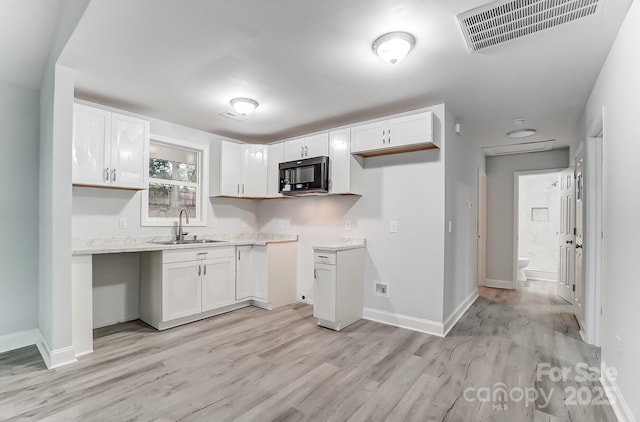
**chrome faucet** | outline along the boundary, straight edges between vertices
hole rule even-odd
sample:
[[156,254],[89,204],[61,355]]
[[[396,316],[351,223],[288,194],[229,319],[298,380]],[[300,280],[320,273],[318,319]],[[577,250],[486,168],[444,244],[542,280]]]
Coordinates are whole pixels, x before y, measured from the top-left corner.
[[186,218],[186,224],[189,224],[189,218],[187,210],[185,208],[181,208],[179,214],[179,222],[178,227],[177,240],[180,241],[184,240],[184,237],[189,234],[188,233],[183,231],[182,220],[183,211]]

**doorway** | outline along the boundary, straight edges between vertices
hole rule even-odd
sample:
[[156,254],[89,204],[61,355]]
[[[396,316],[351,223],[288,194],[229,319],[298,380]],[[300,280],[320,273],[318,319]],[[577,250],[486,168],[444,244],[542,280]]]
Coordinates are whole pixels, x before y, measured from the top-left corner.
[[559,271],[559,238],[561,223],[561,209],[560,168],[540,171],[515,172],[514,241],[514,271],[513,278],[515,288],[525,287],[541,292],[555,295],[560,276]]

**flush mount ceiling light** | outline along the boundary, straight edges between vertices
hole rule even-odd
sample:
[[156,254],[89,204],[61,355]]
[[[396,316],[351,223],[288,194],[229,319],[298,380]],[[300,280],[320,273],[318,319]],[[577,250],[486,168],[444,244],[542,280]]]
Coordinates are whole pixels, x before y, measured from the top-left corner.
[[518,130],[513,130],[507,133],[506,135],[511,138],[517,139],[521,138],[525,138],[536,134],[536,130],[534,129],[516,129]]
[[253,99],[240,97],[230,100],[230,103],[233,107],[236,112],[243,115],[247,115],[251,113],[258,107],[259,103]]
[[381,36],[375,40],[372,46],[373,51],[385,62],[392,64],[395,64],[406,57],[409,52],[415,45],[415,37],[409,33],[403,32],[391,32]]

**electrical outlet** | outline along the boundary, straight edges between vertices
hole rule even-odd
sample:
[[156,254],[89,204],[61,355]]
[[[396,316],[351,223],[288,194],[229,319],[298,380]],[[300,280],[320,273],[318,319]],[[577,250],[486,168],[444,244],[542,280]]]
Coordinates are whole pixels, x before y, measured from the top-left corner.
[[351,220],[346,220],[345,223],[345,231],[351,231],[352,227],[352,225]]
[[127,222],[126,218],[120,218],[119,221],[119,228],[121,229],[125,229],[127,226]]
[[390,220],[389,225],[390,234],[391,233],[397,233],[398,231],[398,222],[395,220]]
[[379,281],[375,281],[374,284],[374,294],[381,297],[385,297],[388,298],[389,296],[389,285],[387,282]]

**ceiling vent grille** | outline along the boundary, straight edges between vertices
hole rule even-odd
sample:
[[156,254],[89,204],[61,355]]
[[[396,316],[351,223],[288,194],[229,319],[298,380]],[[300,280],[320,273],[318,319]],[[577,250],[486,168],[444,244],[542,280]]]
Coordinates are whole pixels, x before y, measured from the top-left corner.
[[486,156],[496,156],[516,154],[536,152],[547,151],[552,149],[555,142],[555,140],[546,140],[548,141],[543,141],[515,144],[487,147],[481,148]]
[[596,13],[604,0],[512,0],[508,1],[500,0],[463,13],[457,16],[464,36],[470,51],[477,51],[518,38],[583,18]]
[[249,118],[244,114],[242,114],[236,113],[232,111],[227,111],[219,114],[222,116],[233,120],[240,121],[245,121]]

